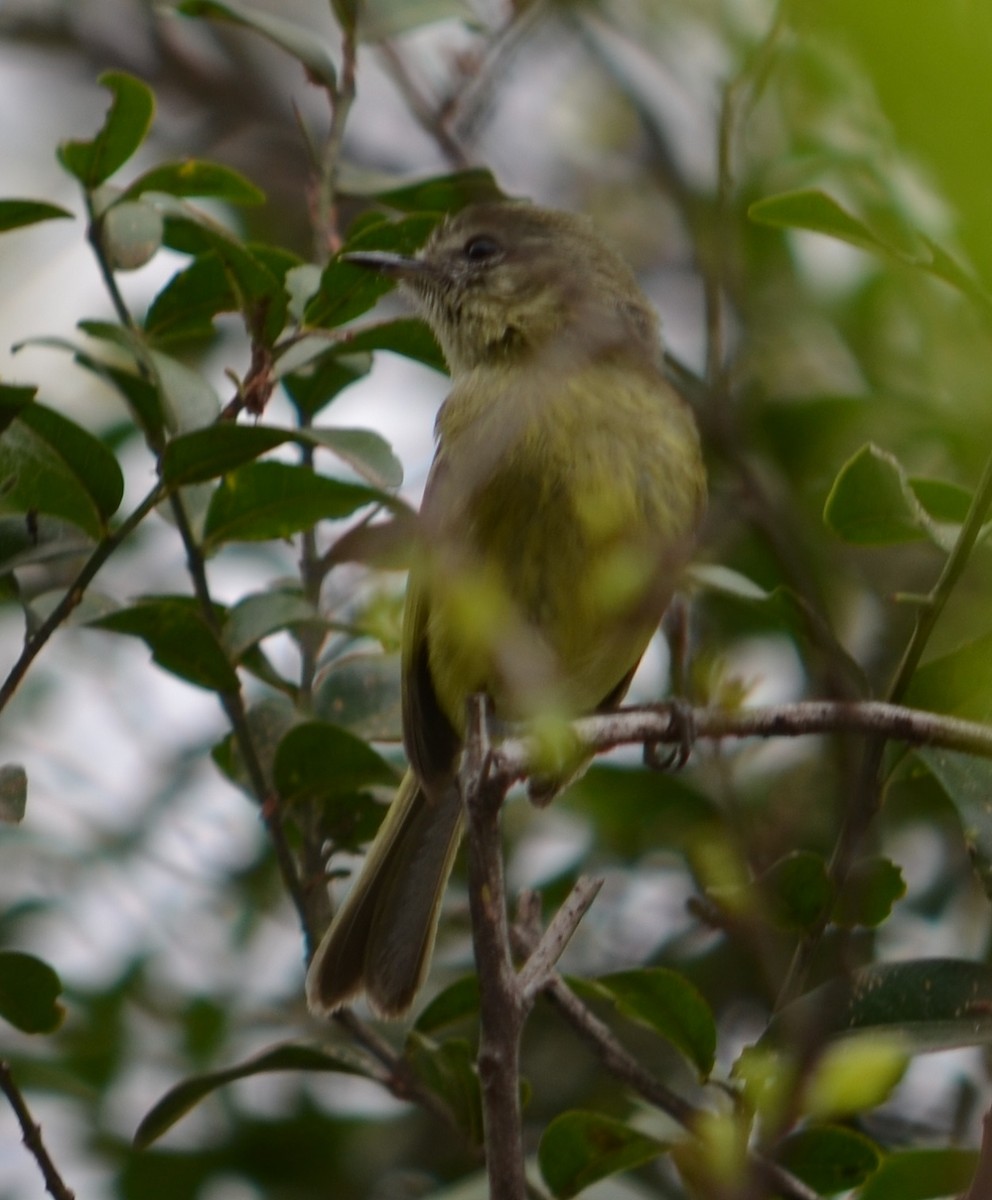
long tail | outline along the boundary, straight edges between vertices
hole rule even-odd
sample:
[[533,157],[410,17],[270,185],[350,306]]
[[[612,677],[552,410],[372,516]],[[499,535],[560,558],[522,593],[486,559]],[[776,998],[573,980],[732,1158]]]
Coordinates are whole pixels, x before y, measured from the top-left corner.
[[356,882],[317,949],[307,974],[306,993],[311,1011],[326,1016],[364,991],[373,1009],[384,1017],[402,1015],[410,1006],[426,974],[434,944],[441,901],[462,832],[462,808],[457,789],[452,785],[436,798],[426,796],[412,772],[408,771],[370,850]]

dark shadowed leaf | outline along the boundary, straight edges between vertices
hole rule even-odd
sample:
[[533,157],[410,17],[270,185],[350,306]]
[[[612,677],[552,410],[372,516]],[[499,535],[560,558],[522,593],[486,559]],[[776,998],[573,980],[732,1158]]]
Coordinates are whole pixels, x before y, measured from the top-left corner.
[[0,1017],[23,1032],[33,1034],[54,1032],[62,1023],[65,1011],[58,998],[62,991],[61,981],[55,971],[46,963],[31,955],[15,951],[0,951]]
[[65,209],[49,203],[24,199],[0,199],[0,233],[55,219],[73,218],[73,214]]
[[450,213],[474,203],[491,202],[507,199],[490,171],[479,167],[452,174],[429,178],[417,182],[375,193],[374,198],[388,207],[407,212]]
[[454,1023],[477,1014],[479,1006],[479,988],[478,977],[473,974],[459,979],[444,989],[428,1003],[418,1016],[415,1025],[416,1030],[422,1035],[430,1035]]
[[862,545],[888,544],[935,536],[933,522],[911,488],[905,472],[894,456],[870,444],[861,448],[841,469],[828,496],[824,511],[824,520],[832,530],[847,541]]
[[957,1195],[967,1189],[978,1166],[979,1158],[977,1152],[963,1149],[921,1149],[897,1151],[884,1157],[877,1171],[858,1194],[858,1200],[934,1200]]
[[91,190],[103,183],[128,161],[144,140],[150,126],[154,112],[154,95],[142,81],[124,72],[110,71],[100,76],[99,82],[112,93],[113,98],[103,126],[94,139],[64,142],[59,149],[59,158],[65,168],[87,188]]
[[365,742],[342,728],[323,721],[309,721],[294,726],[282,739],[275,757],[274,776],[276,785],[284,802],[291,803],[304,800],[325,801],[355,794],[374,786],[394,786],[398,781],[399,773]]
[[387,350],[409,359],[423,363],[443,373],[447,371],[443,355],[431,330],[425,322],[416,318],[401,318],[396,320],[374,324],[359,330],[342,342],[349,352]]
[[140,638],[146,642],[156,663],[166,670],[191,683],[209,690],[224,692],[238,690],[238,678],[219,641],[205,620],[195,600],[189,597],[166,596],[149,598],[134,605],[91,622],[95,627]]
[[776,1160],[792,1174],[798,1177],[818,1194],[826,1196],[848,1191],[862,1184],[878,1167],[883,1160],[883,1155],[876,1145],[860,1133],[837,1126],[808,1127],[788,1137],[778,1148],[775,1155]]
[[887,919],[895,903],[905,895],[906,885],[900,868],[888,859],[880,856],[860,861],[851,870],[837,899],[831,918],[834,923],[846,927],[876,927]]
[[257,462],[244,466],[226,476],[213,495],[207,515],[205,529],[205,547],[211,550],[228,541],[237,540],[255,541],[286,537],[311,527],[319,520],[342,518],[369,504],[388,502],[387,495],[370,488],[320,475],[305,467],[275,462]]
[[134,1146],[144,1149],[160,1137],[210,1093],[234,1081],[256,1075],[282,1071],[334,1072],[362,1076],[370,1074],[357,1054],[343,1047],[337,1047],[332,1050],[287,1042],[233,1067],[187,1079],[169,1091],[143,1118],[134,1135]]
[[278,631],[303,625],[323,625],[324,621],[310,603],[299,592],[277,590],[248,595],[229,609],[222,632],[222,643],[235,662],[256,643]]
[[561,1200],[567,1200],[601,1179],[642,1166],[668,1151],[665,1144],[638,1131],[625,1123],[595,1112],[571,1111],[559,1115],[545,1129],[538,1151],[538,1159],[542,1176],[554,1195]]
[[160,165],[146,172],[128,186],[123,195],[130,200],[148,192],[160,192],[179,197],[208,197],[242,205],[255,205],[264,202],[265,196],[262,191],[237,171],[217,163],[193,159],[188,159]]
[[382,741],[399,741],[401,728],[401,699],[399,654],[355,653],[334,660],[318,677],[314,698],[314,712],[320,717],[348,729],[360,737]]
[[701,1077],[706,1078],[713,1067],[716,1044],[716,1027],[710,1008],[695,986],[677,972],[663,968],[646,968],[599,976],[592,985],[611,998],[623,1015],[648,1027],[675,1045],[697,1069]]
[[853,972],[849,980],[825,984],[780,1011],[768,1028],[773,1040],[779,1029],[794,1027],[791,1020],[813,1012],[829,1034],[892,1035],[908,1051],[919,1053],[992,1042],[992,968],[980,963],[957,959],[926,959],[868,965]]
[[445,1102],[458,1126],[471,1145],[481,1145],[483,1136],[481,1096],[473,1051],[466,1041],[455,1039],[441,1043],[435,1042],[412,1030],[406,1042],[406,1056],[413,1069],[425,1085]]

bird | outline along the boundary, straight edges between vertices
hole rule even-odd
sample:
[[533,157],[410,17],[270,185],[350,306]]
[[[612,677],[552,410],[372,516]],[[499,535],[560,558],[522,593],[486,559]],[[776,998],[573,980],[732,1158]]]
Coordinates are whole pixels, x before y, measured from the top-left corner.
[[[409,766],[354,883],[312,958],[305,987],[310,1011],[325,1017],[363,994],[374,1014],[391,1019],[407,1014],[428,972],[443,895],[464,827],[457,775],[469,697],[482,694],[499,721],[532,723],[612,709],[620,703],[694,548],[706,501],[706,479],[697,427],[688,405],[663,374],[659,320],[630,267],[583,216],[514,200],[471,204],[442,220],[415,257],[372,251],[344,254],[346,260],[397,282],[432,329],[449,368],[451,387],[435,422],[436,451],[424,491],[404,609],[401,667],[403,738]],[[532,797],[546,803],[584,768],[584,761],[546,766],[531,781]]]

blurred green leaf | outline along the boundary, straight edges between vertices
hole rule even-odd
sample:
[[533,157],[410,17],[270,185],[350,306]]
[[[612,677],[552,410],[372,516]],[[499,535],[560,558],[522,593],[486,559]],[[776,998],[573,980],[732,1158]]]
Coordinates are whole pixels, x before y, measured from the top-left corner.
[[26,811],[27,789],[27,775],[25,769],[18,764],[7,763],[0,766],[0,824],[19,824],[23,819]]
[[775,1160],[819,1195],[833,1195],[839,1192],[847,1192],[861,1185],[885,1160],[878,1147],[865,1136],[855,1131],[837,1126],[813,1126],[801,1130],[787,1137],[778,1147],[775,1154]]
[[358,1055],[344,1047],[330,1049],[286,1042],[247,1060],[237,1066],[187,1079],[170,1090],[143,1118],[134,1135],[134,1147],[142,1149],[152,1144],[210,1093],[234,1081],[261,1074],[284,1071],[330,1072],[362,1076],[369,1074]]
[[555,1197],[567,1200],[603,1178],[641,1166],[665,1153],[668,1147],[663,1143],[638,1131],[625,1123],[594,1112],[569,1111],[552,1120],[543,1133],[538,1152],[538,1160],[542,1176]]
[[238,172],[221,164],[195,159],[186,159],[178,162],[161,164],[142,174],[124,190],[122,199],[134,199],[148,192],[160,192],[179,197],[213,198],[240,205],[256,205],[264,202],[265,194],[254,184]]
[[363,738],[382,741],[399,741],[401,734],[401,702],[399,654],[358,652],[335,659],[318,675],[314,695],[314,710],[316,715],[343,727]]
[[[498,201],[507,199],[489,170],[481,168],[473,168],[461,172],[429,178],[409,184],[373,193],[374,198],[383,205],[403,212],[452,213],[471,204]],[[363,248],[393,249],[387,246],[370,247]],[[359,249],[356,239],[356,245],[350,245],[348,249]],[[397,247],[398,252],[407,252]]]
[[[390,39],[437,21],[456,19],[472,23],[476,21],[476,14],[466,0],[362,0],[357,4],[358,14],[358,34],[363,41],[372,42]],[[336,0],[336,8],[343,1]]]
[[827,914],[834,899],[834,889],[829,877],[824,859],[820,855],[806,851],[795,851],[778,860],[757,881],[762,897],[767,905],[772,920],[782,928],[797,931],[814,929]]
[[93,435],[55,411],[31,400],[32,390],[0,384],[0,477],[4,482],[0,492],[0,510],[45,513],[72,522],[96,540],[104,533],[107,521],[118,508],[123,495],[123,477],[114,455]]
[[398,488],[402,481],[402,465],[387,442],[378,434],[370,430],[322,426],[315,426],[298,434],[299,439],[328,449],[375,487],[386,489]]
[[710,1008],[695,986],[677,972],[663,968],[643,968],[598,976],[591,984],[612,1000],[623,1015],[651,1029],[677,1047],[695,1067],[703,1079],[707,1078],[714,1064],[717,1028]]
[[934,1200],[959,1194],[967,1189],[978,1166],[979,1156],[974,1150],[950,1149],[938,1149],[900,1150],[886,1155],[875,1173],[858,1194],[858,1200]]
[[227,475],[213,494],[205,524],[205,549],[214,550],[225,542],[236,540],[256,541],[287,537],[311,527],[319,520],[345,517],[370,504],[389,501],[385,494],[364,486],[320,475],[304,466],[267,461],[250,463]]
[[432,999],[417,1016],[415,1028],[419,1034],[429,1036],[450,1025],[469,1017],[476,1017],[479,1007],[479,984],[477,975],[473,974],[461,978],[445,988]]
[[829,981],[781,1010],[770,1024],[766,1036],[774,1040],[780,1030],[792,1027],[793,1020],[817,1019],[829,1035],[870,1033],[872,1037],[895,1036],[908,1052],[919,1053],[972,1045],[982,1045],[992,1041],[992,967],[966,960],[937,958],[872,964],[853,971],[849,980]]
[[155,662],[164,669],[191,683],[206,689],[221,692],[235,692],[239,686],[238,677],[213,631],[204,619],[194,598],[179,596],[164,596],[149,598],[91,622],[94,627],[140,638],[148,645]]
[[146,138],[154,113],[155,104],[153,92],[140,80],[125,72],[109,71],[101,75],[98,82],[110,91],[113,98],[103,126],[93,140],[64,142],[57,151],[62,165],[88,189],[93,190],[113,175],[135,152]]
[[876,1032],[870,1041],[866,1039],[844,1040],[830,1044],[816,1061],[805,1084],[802,1110],[817,1120],[831,1120],[870,1110],[885,1102],[902,1078],[908,1064],[908,1052],[901,1037]]
[[992,897],[992,814],[988,800],[992,792],[992,761],[936,747],[917,748],[915,755],[926,767],[950,800],[961,823],[963,835],[974,868],[988,897]]
[[471,1145],[482,1145],[483,1137],[481,1094],[472,1051],[468,1043],[458,1038],[441,1043],[432,1041],[416,1031],[411,1031],[407,1038],[405,1050],[406,1057],[416,1074],[427,1087],[445,1102],[454,1120]]
[[945,481],[927,478],[911,477],[908,482],[914,494],[931,518],[936,521],[961,525],[967,517],[972,498],[971,494],[967,489]]
[[349,385],[368,374],[372,364],[371,354],[340,355],[336,351],[326,353],[318,359],[309,362],[300,370],[294,370],[281,375],[281,381],[287,394],[301,416],[311,419]]
[[275,757],[274,779],[283,801],[289,804],[304,801],[324,802],[341,797],[352,796],[370,787],[379,785],[392,787],[399,782],[399,773],[365,742],[342,728],[324,721],[307,721],[296,725],[288,731],[281,741]]
[[52,1033],[61,1025],[66,1012],[58,999],[62,991],[62,983],[55,971],[46,963],[32,955],[14,951],[0,951],[0,1017],[22,1032],[31,1034]]
[[176,11],[188,16],[221,19],[251,29],[288,53],[302,64],[315,81],[333,89],[336,85],[336,73],[332,57],[327,47],[313,30],[233,0],[183,0],[177,6]]
[[73,214],[64,208],[45,202],[21,199],[0,200],[0,232],[5,232],[42,222],[55,219],[73,218]]
[[342,343],[349,353],[365,351],[386,350],[431,367],[443,373],[448,373],[443,355],[434,336],[426,322],[416,318],[402,318],[396,320],[377,323],[356,331]]
[[888,918],[895,903],[906,894],[906,884],[900,868],[889,859],[879,856],[857,862],[850,872],[837,898],[831,917],[835,924],[850,928],[861,926],[872,928],[881,924]]
[[862,545],[887,544],[933,536],[933,524],[909,484],[907,476],[896,458],[870,443],[862,448],[841,468],[826,501],[824,519],[829,528],[847,541]]
[[[336,327],[356,318],[373,307],[380,298],[393,287],[393,283],[371,270],[343,261],[339,255],[324,269],[319,290],[306,306],[304,317],[306,325],[318,327]],[[436,223],[437,216],[416,214],[397,221],[378,220],[347,241],[341,253],[362,250],[380,250],[410,255],[424,244]]]
[[801,189],[764,198],[751,204],[747,215],[756,223],[781,228],[798,229],[827,235],[866,250],[892,255],[906,262],[927,265],[933,260],[926,240],[919,236],[896,236],[907,231],[888,225],[883,229],[873,226],[848,212],[834,199],[820,189]]
[[323,620],[310,602],[297,591],[274,590],[247,595],[228,610],[222,633],[222,643],[233,660],[238,661],[249,648],[277,631],[309,624],[324,625]]

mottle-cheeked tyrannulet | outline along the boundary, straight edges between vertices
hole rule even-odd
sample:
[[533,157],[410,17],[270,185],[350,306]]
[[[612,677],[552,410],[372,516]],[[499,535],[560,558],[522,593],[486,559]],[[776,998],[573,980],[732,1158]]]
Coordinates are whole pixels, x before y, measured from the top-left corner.
[[[618,704],[656,627],[693,543],[705,500],[705,480],[694,418],[661,373],[658,320],[627,265],[578,217],[514,202],[467,207],[441,225],[415,259],[372,253],[349,258],[399,280],[431,324],[449,365],[453,387],[438,415],[436,452],[421,508],[419,549],[407,589],[403,654],[403,726],[409,769],[356,882],[314,956],[306,982],[312,1010],[327,1013],[363,992],[380,1015],[397,1016],[409,1008],[428,968],[443,891],[461,835],[462,813],[456,778],[468,696],[486,692],[498,717],[509,720],[567,717]],[[535,790],[548,799],[562,779],[538,779]]]

